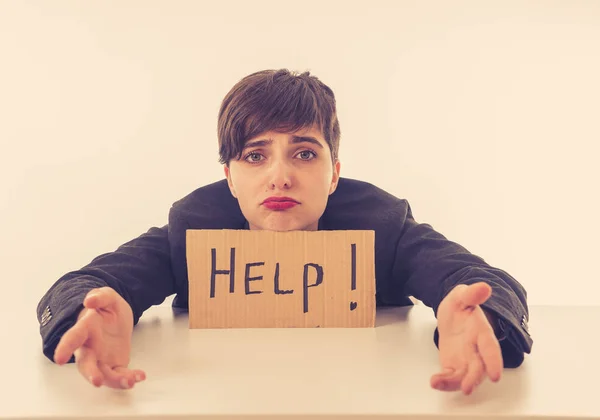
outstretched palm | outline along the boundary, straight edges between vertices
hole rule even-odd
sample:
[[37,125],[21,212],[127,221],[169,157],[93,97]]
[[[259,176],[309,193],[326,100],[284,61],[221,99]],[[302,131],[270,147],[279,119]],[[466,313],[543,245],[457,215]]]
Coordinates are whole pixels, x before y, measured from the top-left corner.
[[439,357],[442,371],[431,378],[431,386],[437,390],[454,391],[460,389],[467,395],[488,376],[495,382],[500,379],[503,366],[501,349],[492,327],[480,305],[486,301],[491,295],[492,289],[487,283],[477,283],[472,285],[458,285],[446,296],[439,306],[437,314],[439,337]]
[[133,370],[128,368],[131,348],[131,338],[133,327],[133,318],[132,311],[127,302],[112,289],[107,287],[93,290],[89,293],[84,301],[85,308],[81,312],[75,325],[64,334],[55,351],[55,362],[60,365],[66,363],[74,354],[79,372],[95,386],[104,385],[115,388],[131,388],[135,383],[145,379],[145,373],[140,370]]

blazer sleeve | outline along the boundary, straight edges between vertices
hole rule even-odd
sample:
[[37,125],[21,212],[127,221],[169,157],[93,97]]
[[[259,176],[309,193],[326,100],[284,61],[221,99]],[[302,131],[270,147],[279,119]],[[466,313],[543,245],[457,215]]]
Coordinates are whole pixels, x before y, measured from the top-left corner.
[[[446,295],[457,285],[485,282],[492,287],[492,295],[481,307],[496,315],[500,331],[499,336],[505,367],[518,367],[524,361],[524,353],[530,353],[533,342],[528,329],[529,314],[526,291],[520,283],[505,271],[488,265],[482,258],[471,253],[462,246],[449,240],[426,223],[417,223],[413,217],[411,208],[406,200],[402,200],[402,217],[404,221],[401,233],[397,243],[393,276],[403,280],[405,293],[418,299],[433,309],[436,316],[439,305]],[[434,342],[438,347],[438,328],[434,333]]]
[[75,324],[78,314],[83,308],[83,301],[88,292],[95,288],[108,286],[118,292],[131,306],[136,325],[143,312],[151,306],[162,303],[168,295],[175,293],[175,282],[171,267],[169,236],[168,226],[162,227],[153,227],[140,236],[118,247],[114,252],[106,253],[96,257],[87,265],[78,270],[66,273],[55,282],[43,296],[36,307],[44,355],[52,361],[55,349],[63,334]]

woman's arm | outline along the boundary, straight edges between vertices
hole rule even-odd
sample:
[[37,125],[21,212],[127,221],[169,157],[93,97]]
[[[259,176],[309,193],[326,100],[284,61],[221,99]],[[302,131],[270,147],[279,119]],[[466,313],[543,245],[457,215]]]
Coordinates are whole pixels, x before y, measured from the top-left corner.
[[[402,212],[402,227],[397,244],[392,276],[402,281],[405,293],[419,299],[426,305],[432,307],[437,317],[437,309],[443,299],[456,285],[463,284],[468,285],[483,281],[492,287],[492,296],[480,307],[491,317],[497,321],[496,330],[502,349],[505,367],[517,367],[524,361],[524,353],[530,353],[533,342],[528,330],[527,322],[529,316],[526,291],[519,282],[503,270],[490,266],[481,258],[471,253],[462,246],[449,240],[426,223],[417,223],[413,217],[410,206],[405,200],[401,200]],[[438,346],[438,332],[437,327],[434,334],[434,343]]]
[[159,304],[168,296],[175,293],[175,282],[171,267],[170,247],[167,225],[161,228],[153,227],[140,236],[120,246],[113,252],[103,254],[95,258],[87,265],[78,270],[67,273],[57,280],[44,295],[37,306],[37,313],[43,345],[43,352],[52,362],[55,349],[63,334],[75,324],[78,315],[83,308],[83,301],[88,292],[93,289],[107,286],[115,290],[132,307],[135,325],[144,311],[153,305]]

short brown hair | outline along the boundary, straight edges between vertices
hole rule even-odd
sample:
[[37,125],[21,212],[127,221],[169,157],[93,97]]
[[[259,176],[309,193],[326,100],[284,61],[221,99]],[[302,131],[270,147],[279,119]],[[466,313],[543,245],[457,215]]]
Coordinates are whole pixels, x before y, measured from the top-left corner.
[[317,125],[320,129],[330,149],[333,162],[338,158],[340,130],[334,93],[331,89],[308,71],[299,74],[285,69],[278,70],[264,70],[248,75],[235,84],[222,101],[218,117],[219,162],[228,165],[231,159],[240,159],[242,151],[247,140],[265,131],[274,130],[285,132],[291,132]]

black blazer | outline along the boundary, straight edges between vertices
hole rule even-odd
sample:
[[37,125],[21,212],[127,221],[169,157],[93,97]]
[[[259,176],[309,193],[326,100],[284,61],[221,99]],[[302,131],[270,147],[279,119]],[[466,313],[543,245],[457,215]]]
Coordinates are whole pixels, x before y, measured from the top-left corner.
[[[530,353],[533,342],[529,334],[527,322],[529,315],[526,298],[526,292],[520,283],[504,271],[490,266],[481,258],[471,253],[460,245],[447,239],[428,224],[415,222],[408,201],[396,197],[366,182],[341,177],[337,189],[329,198],[326,209],[319,222],[319,230],[375,230],[375,244],[376,302],[378,306],[397,306],[412,305],[409,295],[414,297],[433,309],[435,315],[441,301],[454,286],[484,281],[492,286],[492,296],[481,306],[497,315],[500,329],[499,335],[505,367],[517,367],[524,361],[524,353]],[[186,229],[245,229],[247,224],[236,199],[230,193],[225,179],[199,188],[175,203],[170,209],[168,224],[161,227],[153,227],[138,237],[120,246],[113,252],[102,254],[80,269],[66,273],[55,282],[40,300],[37,309],[44,354],[52,361],[55,348],[61,337],[75,322],[85,296],[93,288],[108,286],[115,290],[131,305],[136,325],[145,310],[164,301],[166,297],[176,294],[173,307],[188,309],[188,286],[186,252]],[[436,347],[438,343],[437,327],[433,337]]]

